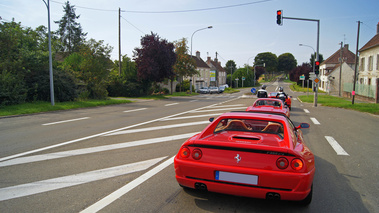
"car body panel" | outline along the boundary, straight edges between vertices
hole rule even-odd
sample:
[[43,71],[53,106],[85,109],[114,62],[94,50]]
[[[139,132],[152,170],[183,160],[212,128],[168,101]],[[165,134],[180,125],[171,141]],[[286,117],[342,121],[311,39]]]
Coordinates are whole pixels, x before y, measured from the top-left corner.
[[215,93],[219,93],[219,88],[217,87],[209,87],[209,93],[211,94]]
[[264,112],[273,113],[277,113],[287,115],[285,116],[290,117],[290,111],[280,99],[264,98],[259,98],[254,102],[252,106],[250,106],[245,110],[248,111]]
[[209,92],[209,88],[207,87],[202,87],[199,89],[199,93],[204,94],[208,94]]
[[[200,133],[188,139],[182,146],[174,160],[174,164],[177,182],[184,187],[195,188],[196,184],[205,184],[208,191],[227,194],[257,198],[267,198],[268,193],[279,193],[282,200],[303,200],[310,194],[315,171],[313,154],[304,144],[301,130],[293,127],[292,123],[286,116],[274,114],[255,113],[247,112],[230,112],[220,116],[211,123]],[[250,121],[258,121],[270,123],[277,123],[283,126],[283,134],[276,134],[253,130],[249,127],[248,130],[230,130],[226,128],[221,130],[219,125],[227,127],[236,120],[243,122]],[[295,160],[300,160],[304,165],[300,170],[296,171],[290,165],[286,168],[282,169],[277,166],[277,160],[280,158],[286,158],[290,164]],[[185,158],[181,154],[182,147],[188,149],[190,153],[201,150],[202,156],[198,161],[191,155]],[[227,124],[222,124],[226,120],[232,120]],[[295,130],[296,134],[290,132]],[[245,126],[250,126],[247,122]]]

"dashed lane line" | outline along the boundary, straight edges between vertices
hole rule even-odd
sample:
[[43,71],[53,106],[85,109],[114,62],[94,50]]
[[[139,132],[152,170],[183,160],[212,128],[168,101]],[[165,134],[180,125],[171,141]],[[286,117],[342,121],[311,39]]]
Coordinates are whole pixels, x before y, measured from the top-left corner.
[[88,119],[91,117],[82,117],[84,118],[80,118],[74,119],[66,120],[55,122],[47,123],[41,125],[47,126],[50,125],[65,123],[75,121]]
[[329,144],[330,144],[337,154],[338,155],[342,155],[349,156],[349,155],[340,145],[333,137],[329,136],[325,136],[325,137]]
[[320,125],[319,121],[315,118],[313,117],[310,118],[312,122],[316,125]]

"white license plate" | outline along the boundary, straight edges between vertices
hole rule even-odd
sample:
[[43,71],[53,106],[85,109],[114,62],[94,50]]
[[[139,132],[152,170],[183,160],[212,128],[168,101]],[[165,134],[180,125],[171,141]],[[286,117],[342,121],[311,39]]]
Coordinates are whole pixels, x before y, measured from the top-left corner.
[[251,175],[235,173],[226,172],[220,171],[216,171],[215,178],[216,180],[227,181],[231,182],[247,184],[256,185],[258,184],[258,176],[256,175]]

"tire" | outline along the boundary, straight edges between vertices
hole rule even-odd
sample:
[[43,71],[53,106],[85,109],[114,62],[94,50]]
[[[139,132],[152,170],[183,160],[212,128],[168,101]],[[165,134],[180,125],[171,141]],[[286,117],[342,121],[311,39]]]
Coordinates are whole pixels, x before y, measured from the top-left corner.
[[310,193],[309,193],[305,199],[299,202],[300,204],[300,205],[304,206],[308,206],[311,202],[312,200],[313,188],[313,184],[312,184]]

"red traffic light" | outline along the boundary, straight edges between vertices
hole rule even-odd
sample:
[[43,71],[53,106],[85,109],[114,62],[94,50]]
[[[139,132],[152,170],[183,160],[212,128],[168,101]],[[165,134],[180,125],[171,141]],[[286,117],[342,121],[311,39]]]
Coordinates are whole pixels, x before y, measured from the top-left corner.
[[319,66],[320,64],[319,60],[318,62],[317,60],[315,63],[316,66]]
[[277,23],[278,25],[282,25],[282,21],[283,19],[282,14],[282,10],[277,10]]

